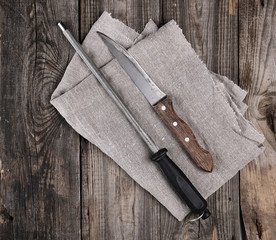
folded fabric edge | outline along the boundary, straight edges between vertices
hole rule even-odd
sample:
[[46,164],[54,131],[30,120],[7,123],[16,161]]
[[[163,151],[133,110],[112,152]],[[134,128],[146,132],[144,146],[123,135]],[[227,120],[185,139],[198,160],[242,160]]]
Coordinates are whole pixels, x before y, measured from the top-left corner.
[[[210,70],[210,74],[211,74],[214,81],[222,84],[223,88],[222,90],[224,90],[228,93],[232,100],[233,101],[234,101],[242,115],[244,114],[248,107],[243,101],[245,98],[247,94],[247,91],[246,91],[241,88],[231,80],[225,76],[217,74],[211,71]],[[218,85],[219,87],[222,85]]]
[[131,31],[136,33],[137,35],[141,34],[139,32],[132,28],[128,26],[124,23],[118,19],[113,17],[112,14],[112,13],[105,11],[104,11],[100,17],[104,16],[105,15],[109,16],[112,20],[113,21],[117,22],[117,23],[125,28],[126,28]]
[[141,40],[153,33],[157,31],[158,29],[158,27],[152,19],[149,19],[149,20],[146,24],[143,30],[139,35],[134,41],[131,47],[137,43]]
[[248,92],[240,87],[235,83],[227,77],[223,75],[221,75],[212,71],[210,71],[211,73],[212,74],[217,77],[218,80],[224,84],[229,91],[230,95],[231,95],[238,101],[243,101],[245,98]]
[[[227,178],[226,182],[230,180],[241,170],[251,162],[256,159],[259,155],[263,153],[265,149],[265,146],[263,145],[259,145],[258,148],[258,150],[251,154],[253,155],[249,157],[247,163],[244,164],[233,170],[234,174],[232,177],[228,178]],[[215,188],[216,189],[212,194],[206,195],[204,197],[205,199],[209,197],[214,193],[221,187],[223,186],[221,185]]]

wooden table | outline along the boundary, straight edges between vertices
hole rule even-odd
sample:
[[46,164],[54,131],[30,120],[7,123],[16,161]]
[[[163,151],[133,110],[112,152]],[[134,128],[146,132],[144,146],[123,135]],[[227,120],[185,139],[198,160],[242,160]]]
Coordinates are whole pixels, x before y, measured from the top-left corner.
[[[139,239],[220,239],[240,239],[240,235],[244,235],[243,226],[249,239],[276,239],[276,142],[275,138],[276,114],[276,78],[275,74],[276,50],[276,0],[211,0],[207,1],[153,0],[74,0],[12,0],[0,0],[1,99],[0,132],[0,239]],[[247,99],[249,109],[246,115],[266,137],[266,151],[208,199],[212,216],[209,220],[189,223],[188,218],[180,223],[160,204],[149,194],[140,187],[121,169],[98,149],[79,136],[65,121],[49,102],[51,94],[57,86],[74,52],[72,48],[65,40],[55,23],[60,20],[64,21],[76,37],[82,41],[90,28],[105,9],[131,27],[141,31],[150,17],[160,26],[172,19],[176,20],[182,29],[186,37],[210,70],[227,76],[249,92]]]

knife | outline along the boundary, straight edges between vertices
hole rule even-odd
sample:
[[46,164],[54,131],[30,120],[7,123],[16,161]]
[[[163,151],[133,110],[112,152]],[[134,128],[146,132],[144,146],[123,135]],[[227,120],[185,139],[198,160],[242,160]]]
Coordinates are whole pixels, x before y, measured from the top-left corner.
[[212,155],[206,150],[201,147],[198,142],[193,132],[189,126],[178,116],[174,110],[171,98],[161,91],[130,53],[122,46],[106,35],[100,32],[97,32],[105,44],[108,48],[110,52],[129,76],[151,105],[159,116],[182,145],[191,158],[198,167],[208,172],[212,171],[214,165]]
[[152,152],[153,154],[151,159],[158,164],[165,176],[166,176],[169,183],[174,190],[185,203],[186,203],[193,213],[201,214],[197,219],[201,218],[204,219],[208,218],[210,216],[210,212],[207,208],[207,202],[198,191],[186,176],[170,158],[167,154],[167,149],[163,148],[159,149],[150,137],[139,124],[131,113],[127,108],[120,98],[110,85],[101,72],[83,49],[79,42],[77,42],[68,29],[64,25],[61,21],[57,24],[67,39],[96,78],[109,95],[114,101],[118,107],[136,130]]

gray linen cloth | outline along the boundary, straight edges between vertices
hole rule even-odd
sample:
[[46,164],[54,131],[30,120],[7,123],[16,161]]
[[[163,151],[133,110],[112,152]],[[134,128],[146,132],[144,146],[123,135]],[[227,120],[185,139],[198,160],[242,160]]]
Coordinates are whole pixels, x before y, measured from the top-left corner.
[[[243,116],[247,107],[242,101],[247,94],[227,78],[210,72],[196,54],[175,22],[171,21],[159,29],[150,19],[141,35],[104,12],[98,20],[92,27],[83,43],[84,48],[134,115],[138,121],[159,147],[167,147],[170,156],[186,175],[205,198],[209,196],[236,174],[244,166],[259,155],[264,149],[263,143],[264,137]],[[98,147],[121,167],[140,185],[149,192],[161,203],[180,221],[189,213],[188,207],[181,201],[168,184],[165,178],[158,168],[150,159],[150,153],[148,148],[125,117],[97,81],[76,53],[68,66],[62,80],[52,95],[51,102],[71,126],[82,136]],[[193,130],[201,146],[210,152],[214,159],[214,168],[212,173],[208,173],[199,169],[194,165],[178,142],[153,110],[147,101],[117,62],[113,59],[108,50],[95,31],[101,31],[127,48],[158,86],[172,98],[176,112]]]

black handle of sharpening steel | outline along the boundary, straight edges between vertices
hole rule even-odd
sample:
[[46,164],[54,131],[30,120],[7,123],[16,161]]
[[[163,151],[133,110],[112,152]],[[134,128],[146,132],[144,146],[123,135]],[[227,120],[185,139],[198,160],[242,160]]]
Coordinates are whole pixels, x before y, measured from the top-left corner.
[[160,167],[167,178],[169,182],[173,188],[182,200],[186,203],[193,213],[199,214],[203,214],[201,219],[205,219],[210,216],[210,212],[207,208],[207,203],[205,199],[201,195],[190,181],[185,175],[178,167],[167,155],[167,149],[163,148],[156,153],[152,156],[152,160],[156,162]]

